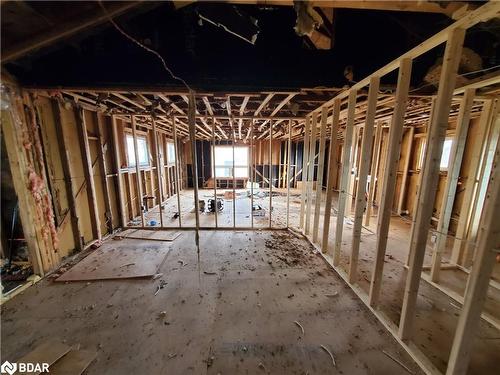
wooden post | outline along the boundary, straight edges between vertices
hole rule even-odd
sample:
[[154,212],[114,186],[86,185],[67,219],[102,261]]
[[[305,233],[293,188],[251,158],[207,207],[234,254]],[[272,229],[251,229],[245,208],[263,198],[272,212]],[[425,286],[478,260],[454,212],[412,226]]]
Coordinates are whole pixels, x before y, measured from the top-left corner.
[[484,145],[487,140],[490,116],[494,109],[493,100],[487,100],[483,102],[483,106],[479,122],[479,136],[475,143],[469,163],[469,165],[461,207],[459,219],[455,235],[456,239],[454,241],[450,262],[456,264],[462,264],[463,251],[465,247],[471,212],[473,205],[477,173],[480,167],[481,155]]
[[448,230],[460,172],[466,142],[470,119],[470,114],[472,107],[475,93],[475,89],[466,89],[460,105],[454,137],[450,154],[449,164],[443,198],[441,205],[438,224],[436,230],[437,238],[435,242],[430,275],[433,282],[438,282],[441,265],[441,260],[446,244]]
[[[231,133],[232,141],[232,177],[233,197],[232,201],[233,211],[233,228],[237,227],[236,226],[236,191],[235,186],[236,182],[235,173],[235,143],[236,139],[235,134],[235,130],[233,129]],[[233,126],[233,122],[234,121],[230,120],[231,126]],[[229,102],[229,97],[228,100]]]
[[300,216],[300,228],[304,229],[305,221],[305,207],[307,199],[307,185],[309,165],[309,140],[310,136],[309,135],[311,127],[310,118],[306,117],[304,130],[305,134],[303,148],[303,156],[302,171],[301,180],[302,184]]
[[316,186],[315,205],[313,225],[313,234],[312,243],[316,242],[318,238],[319,228],[319,219],[321,210],[322,194],[323,179],[324,169],[325,145],[326,131],[327,124],[328,110],[326,106],[322,108],[320,135],[319,146],[318,167],[317,182]]
[[250,122],[250,180],[251,184],[250,189],[251,195],[250,200],[251,206],[250,210],[251,224],[251,228],[254,228],[254,214],[253,210],[254,194],[254,137],[253,133],[254,129],[255,121],[253,118]]
[[379,296],[383,274],[384,261],[391,215],[392,204],[394,195],[395,187],[397,166],[400,152],[405,113],[407,105],[408,93],[411,77],[412,60],[408,58],[400,60],[395,106],[389,130],[388,151],[385,163],[381,200],[378,213],[376,248],[376,256],[371,279],[369,298],[369,304],[372,306],[377,305]]
[[[51,260],[41,256],[47,251],[43,240],[40,235],[41,226],[35,221],[38,215],[36,214],[37,208],[32,192],[27,188],[28,180],[28,173],[30,166],[29,158],[24,147],[23,142],[25,139],[26,122],[22,120],[22,103],[20,97],[14,98],[14,94],[10,95],[6,92],[2,94],[2,100],[9,100],[10,110],[2,109],[1,123],[2,137],[4,137],[5,147],[12,176],[12,182],[18,198],[19,210],[18,210],[25,240],[28,248],[30,260],[32,263],[34,273],[44,277],[46,271],[53,267]],[[78,225],[78,217],[73,215],[71,201],[72,195],[67,194],[69,204],[71,221],[75,242],[75,247],[79,250],[80,241]],[[71,176],[64,173],[65,187],[71,191]],[[61,149],[61,157],[63,168],[65,168],[65,159],[67,155],[65,151]],[[55,124],[58,124],[58,117],[54,111]],[[60,141],[64,134],[59,132],[58,140]],[[54,99],[52,102],[53,107],[58,105]]]
[[114,157],[118,191],[118,199],[120,214],[120,223],[122,228],[126,226],[128,221],[124,202],[124,186],[122,179],[121,164],[120,159],[119,144],[117,128],[117,120],[115,115],[111,115],[112,127],[113,147],[114,153]]
[[457,72],[461,56],[465,33],[465,29],[455,29],[450,32],[445,52],[443,67],[441,73],[434,117],[429,131],[430,135],[423,171],[422,180],[426,183],[422,185],[416,214],[415,227],[415,234],[410,250],[410,260],[399,328],[399,334],[402,340],[411,338],[417,297],[426,246],[429,227],[433,209],[439,174],[439,166],[448,124],[448,120],[452,97],[455,86]]
[[[410,232],[408,253],[405,265],[407,267],[409,266],[410,252],[411,244],[413,240],[415,234],[415,230],[416,208],[418,203],[420,199],[420,195],[422,183],[422,174],[423,176],[422,170],[420,170],[417,182],[416,194],[413,206],[413,211],[411,227]],[[430,136],[430,131],[429,133],[430,125],[433,120],[434,110],[436,106],[436,99],[437,98],[433,97],[431,102],[431,106],[429,115],[428,122],[426,129],[425,143],[424,143],[422,152],[426,153],[425,152],[427,146],[429,142]]]
[[137,194],[139,213],[141,217],[141,222],[143,227],[145,226],[145,222],[143,204],[142,176],[141,176],[139,156],[138,147],[136,127],[136,123],[135,116],[131,115],[132,132],[133,136],[134,144],[135,164],[136,170],[136,178]]
[[372,153],[373,135],[376,110],[380,78],[375,76],[370,79],[366,117],[363,135],[361,150],[357,189],[355,201],[355,210],[351,253],[348,279],[351,284],[355,281],[357,274],[357,267],[361,237],[361,233],[363,220],[363,215],[366,205],[365,197],[367,178],[370,166],[370,161]]
[[272,154],[273,124],[273,120],[270,120],[269,123],[270,128],[269,143],[269,228],[272,228],[272,200],[273,183],[272,162]]
[[107,222],[108,233],[113,233],[113,216],[110,197],[110,188],[108,178],[108,172],[106,160],[106,154],[105,143],[103,137],[103,128],[102,118],[98,112],[94,112],[97,125],[98,151],[98,156],[100,168],[101,178],[104,188],[104,192],[103,192],[106,210],[105,215]]
[[399,196],[398,201],[398,206],[397,211],[400,216],[403,211],[403,207],[406,196],[406,190],[408,177],[409,167],[411,156],[415,128],[413,126],[408,129],[408,141],[406,151],[406,157],[404,161],[404,167],[402,177],[401,187]]
[[493,167],[489,181],[488,188],[481,217],[476,252],[476,257],[469,276],[469,281],[457,327],[448,363],[446,375],[465,375],[467,372],[471,353],[485,299],[487,294],[490,278],[495,262],[496,253],[500,242],[500,227],[498,223],[498,213],[500,209],[500,143],[497,143]]
[[292,120],[289,120],[288,129],[288,142],[286,166],[286,182],[287,194],[286,221],[286,227],[288,230],[289,226],[289,221],[290,201],[290,190],[291,178],[290,180],[291,167],[290,162],[291,164],[291,147],[292,141],[291,137],[292,133]]
[[74,111],[76,123],[79,134],[80,147],[86,184],[86,188],[88,200],[89,210],[91,217],[91,221],[93,236],[94,239],[101,240],[102,236],[101,233],[99,213],[98,209],[93,171],[92,163],[86,126],[83,109],[75,107]]
[[[199,205],[198,182],[197,157],[196,142],[195,138],[196,134],[196,121],[195,117],[196,111],[196,105],[193,92],[190,92],[189,98],[188,119],[189,130],[189,134],[191,145],[191,154],[193,166],[192,170],[194,185],[193,183],[194,191],[195,222],[196,227],[195,236],[195,245],[196,243],[198,254],[199,252],[199,228],[200,224],[199,219]],[[233,164],[234,162],[234,154],[233,156]]]
[[355,108],[356,105],[357,91],[352,89],[349,93],[348,102],[346,128],[344,138],[342,161],[342,171],[338,201],[337,221],[336,226],[334,252],[333,263],[336,267],[339,264],[342,241],[344,219],[345,215],[346,203],[350,177],[350,167],[351,151],[353,140]]
[[159,149],[159,143],[157,134],[158,134],[156,127],[156,122],[153,113],[151,116],[153,137],[155,146],[154,147],[154,154],[156,162],[157,172],[157,177],[158,193],[159,197],[158,202],[159,207],[160,223],[160,227],[163,227],[163,218],[162,205],[163,197],[162,199],[163,194],[162,173],[163,158],[161,156]]
[[129,169],[127,167],[127,173],[126,171],[127,179],[127,183],[128,201],[128,205],[130,213],[130,217],[133,219],[136,215],[136,211],[137,205],[134,206],[133,202],[132,185],[132,174],[131,174]]
[[499,140],[500,134],[500,119],[497,118],[499,107],[498,99],[495,99],[492,112],[489,121],[489,129],[488,139],[483,152],[481,164],[477,178],[477,187],[475,195],[474,202],[471,213],[471,217],[468,230],[467,242],[465,249],[463,260],[463,266],[469,268],[473,261],[475,244],[480,223],[479,223],[481,212],[483,208],[487,186],[484,182],[490,174],[493,163],[494,155],[496,149],[496,145]]
[[358,173],[358,167],[357,163],[358,157],[358,147],[360,131],[361,127],[355,125],[354,128],[351,155],[349,163],[349,174],[348,185],[346,189],[346,196],[345,213],[345,217],[350,217],[352,209],[352,202],[355,197],[355,193],[356,177]]
[[79,251],[83,250],[83,243],[82,234],[80,228],[78,213],[76,207],[76,193],[72,181],[74,175],[71,167],[69,151],[66,147],[65,140],[65,134],[64,127],[62,126],[60,105],[54,98],[51,102],[54,115],[54,120],[56,132],[60,135],[57,138],[62,167],[64,176],[65,188],[68,201],[70,216],[72,227],[73,236],[75,244],[75,249]]
[[336,99],[333,104],[332,123],[329,150],[329,157],[328,168],[329,166],[327,181],[326,197],[324,217],[323,232],[321,246],[322,253],[327,253],[328,248],[332,202],[333,194],[333,188],[337,177],[338,167],[337,149],[338,147],[338,133],[340,109],[340,99]]
[[211,151],[212,159],[212,176],[214,184],[214,214],[215,226],[217,229],[218,225],[218,215],[217,194],[217,181],[216,177],[215,158],[215,145],[216,147],[215,138],[215,132],[216,126],[215,117],[212,117],[212,153]]
[[174,175],[176,193],[177,197],[178,215],[179,228],[183,227],[182,226],[181,212],[180,191],[180,165],[178,145],[177,132],[176,121],[176,117],[172,115],[172,123],[174,140],[175,162],[174,161],[175,168],[175,177]]
[[317,121],[317,116],[315,113],[312,117],[311,135],[310,139],[309,154],[309,168],[308,175],[307,198],[306,216],[305,231],[305,235],[308,235],[310,232],[310,224],[312,205],[314,178],[315,165],[316,145]]
[[369,187],[369,192],[368,196],[366,212],[365,221],[365,226],[369,226],[372,212],[375,190],[377,182],[378,182],[376,178],[377,173],[380,159],[380,153],[382,137],[382,133],[383,127],[381,121],[377,126],[374,143],[374,150],[372,162],[371,167]]

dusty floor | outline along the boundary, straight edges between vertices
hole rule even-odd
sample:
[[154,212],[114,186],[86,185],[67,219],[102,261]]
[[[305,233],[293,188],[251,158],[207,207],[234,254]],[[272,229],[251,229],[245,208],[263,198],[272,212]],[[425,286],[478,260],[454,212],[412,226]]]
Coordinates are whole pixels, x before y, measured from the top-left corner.
[[[461,308],[460,304],[421,279],[417,309],[416,329],[414,341],[417,345],[441,371],[445,371],[454,334]],[[403,295],[407,273],[404,267],[407,257],[409,246],[410,220],[394,215],[391,221],[384,271],[382,294],[380,308],[395,324],[399,324]],[[500,351],[500,332],[482,319],[478,332],[469,370],[470,374],[482,374],[495,373]],[[369,284],[374,260],[377,218],[376,209],[369,227],[362,230],[357,284],[368,294]],[[443,270],[441,274],[441,285],[463,295],[466,283],[466,273],[459,270]],[[483,310],[500,322],[500,291],[490,286]],[[342,247],[341,267],[347,271],[349,266],[349,259],[352,237],[352,225],[346,222],[344,228]],[[286,196],[273,197],[273,226],[285,226]],[[237,225],[244,223],[249,224],[250,203],[242,190],[241,195],[236,201]],[[300,191],[293,188],[290,200],[290,227],[299,228],[300,198]],[[182,192],[181,203],[184,223],[194,223],[194,214],[188,211],[193,204],[193,191],[187,190]],[[232,202],[229,200],[225,202],[226,211],[219,213],[219,222],[232,227]],[[336,223],[335,211],[331,219],[330,242],[329,248],[333,249],[334,231]],[[255,226],[266,226],[269,222],[267,217],[254,219]],[[429,266],[431,262],[432,249],[429,242],[424,263]],[[213,224],[213,214],[201,214],[200,219]],[[175,206],[167,206],[165,213],[165,222],[170,219],[167,212],[177,208],[177,203],[175,199]],[[444,263],[449,257],[452,241],[450,241],[443,256]],[[263,206],[268,208],[268,197],[254,200]],[[493,275],[498,282],[500,273],[500,264],[496,264]],[[213,196],[213,191],[201,190],[200,196]],[[323,215],[320,216],[319,234],[323,231]],[[159,213],[153,211],[149,214],[157,218]],[[286,193],[283,189],[275,189],[279,192]],[[333,207],[337,206],[335,195]]]
[[[125,239],[120,241],[134,247],[162,246],[169,254],[161,268],[167,285],[154,296],[159,280],[146,279],[61,283],[44,280],[2,306],[2,359],[14,360],[51,337],[59,337],[69,343],[99,351],[97,359],[87,370],[87,374],[258,374],[262,373],[277,374],[402,374],[406,371],[382,351],[393,355],[417,374],[421,372],[390,335],[349,288],[325,263],[318,255],[313,255],[309,244],[287,232],[256,231],[248,232],[203,231],[201,235],[201,249],[198,263],[192,232],[185,232],[175,241],[171,243]],[[336,364],[334,368],[328,353],[322,349],[322,344],[334,354]],[[109,249],[116,245],[116,240],[108,240],[102,247]],[[295,320],[304,327],[303,335]]]

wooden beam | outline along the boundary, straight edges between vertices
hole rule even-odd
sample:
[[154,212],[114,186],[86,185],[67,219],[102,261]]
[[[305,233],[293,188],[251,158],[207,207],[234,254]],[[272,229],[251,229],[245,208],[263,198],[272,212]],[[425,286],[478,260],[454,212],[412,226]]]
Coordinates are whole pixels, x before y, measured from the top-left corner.
[[100,225],[99,211],[98,209],[94,177],[93,172],[93,165],[90,152],[88,136],[87,135],[86,123],[84,115],[84,110],[80,108],[75,108],[74,112],[77,128],[79,134],[80,148],[86,185],[86,189],[88,201],[89,210],[91,217],[91,223],[93,235],[93,238],[100,241],[102,237]]
[[178,216],[179,228],[183,227],[182,226],[182,217],[181,219],[182,214],[181,210],[180,193],[181,186],[180,179],[181,179],[180,174],[180,163],[178,145],[177,132],[176,121],[176,117],[172,115],[173,133],[174,140],[175,160],[175,185],[177,200]]
[[330,222],[334,185],[337,178],[338,168],[339,163],[337,155],[338,143],[338,137],[337,137],[339,126],[340,104],[340,100],[336,100],[334,103],[332,116],[331,135],[329,149],[329,158],[328,164],[329,168],[328,172],[327,183],[325,207],[322,239],[321,246],[322,253],[328,253],[328,246],[330,226]]
[[142,226],[145,226],[145,221],[143,203],[142,175],[141,174],[139,156],[137,137],[136,122],[135,116],[133,114],[131,117],[132,128],[132,132],[134,144],[135,164],[136,174],[136,178],[137,196],[139,213],[141,217]]
[[500,241],[500,227],[498,223],[498,213],[500,209],[500,143],[497,143],[493,167],[489,181],[483,212],[481,216],[475,260],[472,266],[464,302],[455,333],[446,373],[448,375],[465,375],[468,371],[470,357],[478,327],[481,314],[489,286],[490,276],[494,267]]
[[[16,97],[7,90],[3,93],[2,98],[5,102],[9,101],[10,110],[4,109],[1,110],[1,125],[3,141],[5,142],[5,148],[12,177],[12,182],[17,196],[19,208],[18,212],[34,273],[44,277],[46,271],[53,267],[49,259],[42,258],[42,254],[45,253],[44,243],[40,235],[41,228],[36,222],[36,203],[32,193],[28,188],[30,164],[28,155],[24,146],[24,141],[26,140],[25,127],[27,124],[23,119],[22,106],[25,104],[21,101],[21,97]],[[78,231],[74,231],[77,235],[73,235],[76,241],[78,235]],[[68,185],[65,178],[65,187],[68,188]],[[59,139],[62,137],[62,133],[60,133]],[[61,160],[64,156],[61,152]],[[75,246],[80,242],[75,242]],[[68,202],[70,198],[68,194]]]
[[299,227],[304,229],[305,221],[305,209],[307,198],[307,185],[309,165],[309,149],[310,139],[311,121],[309,117],[306,117],[306,121],[304,129],[305,135],[303,145],[303,155],[302,172],[301,179],[302,185],[300,215],[300,222]]
[[199,214],[199,205],[198,182],[197,157],[196,143],[195,134],[196,136],[195,123],[196,106],[195,99],[193,93],[190,93],[189,98],[188,119],[189,131],[189,135],[191,146],[192,170],[194,194],[195,222],[196,227],[195,238],[195,242],[199,254],[199,231],[198,229],[200,225]]
[[481,167],[477,176],[477,187],[468,230],[468,240],[465,249],[463,260],[463,266],[469,268],[473,262],[474,250],[480,223],[481,213],[484,203],[487,186],[486,181],[491,172],[496,145],[499,141],[500,133],[500,118],[498,118],[499,105],[498,96],[494,101],[494,106],[489,123],[489,128],[488,141],[482,155]]
[[361,125],[355,125],[354,128],[351,154],[349,162],[349,177],[346,190],[345,215],[346,218],[351,216],[352,212],[352,202],[355,197],[355,191],[356,179],[358,172],[359,145],[359,138],[361,131]]
[[212,116],[214,115],[214,113],[209,100],[207,96],[203,96],[203,98],[202,99],[209,114]]
[[[273,129],[273,122],[271,119],[269,126],[270,126],[269,145],[269,199],[269,228],[272,228],[272,196],[273,186],[272,155],[272,151]],[[233,163],[234,161],[234,153],[233,155]]]
[[382,123],[378,123],[375,135],[374,146],[374,150],[371,167],[369,186],[369,191],[368,195],[366,212],[365,219],[365,226],[369,226],[372,212],[373,208],[373,203],[375,195],[375,189],[378,181],[376,177],[379,166],[383,129]]
[[385,164],[381,198],[380,201],[378,215],[375,263],[373,269],[371,280],[369,296],[369,302],[370,306],[375,306],[378,302],[383,275],[383,271],[391,214],[393,200],[395,188],[397,166],[400,152],[402,135],[404,123],[404,117],[407,105],[409,84],[410,86],[412,62],[411,59],[403,59],[400,63],[396,93],[396,102],[390,127],[389,129],[388,152]]
[[[411,244],[415,235],[415,231],[416,227],[415,224],[416,216],[415,214],[420,197],[422,182],[422,170],[419,170],[418,178],[416,188],[416,193],[414,199],[412,220],[410,232],[409,245],[408,251],[407,258],[405,265],[407,267],[409,266],[410,252]],[[425,130],[427,132],[421,136],[426,138],[425,139],[423,146],[422,152],[425,153],[425,149],[429,142],[430,138],[430,134],[429,129],[432,122],[433,121],[434,111],[436,107],[436,97],[432,97],[431,106],[429,116]]]
[[157,201],[159,209],[160,223],[160,227],[163,227],[163,213],[162,211],[163,193],[162,172],[164,163],[163,163],[161,154],[159,150],[159,143],[156,126],[156,121],[154,117],[155,116],[151,116],[152,127],[154,146],[154,157],[156,165],[157,180],[158,190],[158,197]]
[[[438,13],[452,17],[454,13],[462,8],[464,3],[460,2],[452,3],[454,2],[447,3],[445,7],[431,2],[413,1],[409,0],[387,1],[367,1],[327,0],[310,1],[312,7],[347,9],[377,10],[411,12]],[[293,6],[293,1],[289,0],[266,0],[265,3],[268,6]],[[262,1],[256,0],[228,0],[225,2],[236,4],[258,4]],[[182,7],[193,2],[193,1],[182,2]]]
[[212,147],[211,154],[212,160],[211,164],[212,170],[213,185],[214,193],[214,216],[215,226],[217,229],[218,225],[218,215],[217,194],[217,181],[216,177],[215,158],[215,149],[216,145],[215,140],[215,129],[216,131],[215,122],[215,118],[212,117]]
[[72,178],[74,175],[72,170],[70,161],[69,150],[66,146],[65,139],[65,133],[64,128],[62,125],[61,110],[58,101],[52,98],[51,103],[54,116],[54,121],[56,132],[60,136],[57,137],[58,145],[64,177],[65,188],[68,201],[73,237],[75,245],[75,249],[79,251],[83,250],[82,232],[81,232],[78,213],[76,207],[76,194],[72,182]]
[[438,283],[441,266],[441,258],[446,246],[447,236],[450,221],[457,188],[458,182],[469,126],[471,110],[475,94],[475,89],[467,89],[464,94],[460,106],[455,133],[450,154],[446,184],[443,192],[443,196],[439,216],[439,221],[436,230],[437,237],[434,246],[431,271],[431,280]]
[[250,181],[251,185],[250,190],[251,195],[250,198],[250,207],[251,227],[253,230],[254,226],[253,204],[254,202],[254,175],[255,177],[254,170],[254,156],[255,158],[254,151],[254,138],[253,134],[254,124],[255,120],[251,120],[250,123]]
[[319,145],[318,167],[315,200],[315,205],[313,225],[313,231],[312,242],[316,242],[318,238],[319,228],[319,221],[321,209],[322,195],[323,176],[324,170],[325,148],[325,143],[327,123],[328,111],[327,107],[323,107],[321,118],[321,123]]
[[292,133],[292,120],[289,120],[288,129],[288,141],[287,148],[286,171],[286,182],[287,194],[286,221],[286,227],[289,228],[289,223],[290,203],[290,189],[291,181],[290,177],[291,171],[291,157],[292,137],[291,139]]
[[121,165],[120,160],[119,144],[124,144],[119,142],[117,127],[117,122],[116,116],[112,115],[111,119],[112,123],[112,128],[113,146],[115,166],[117,180],[118,194],[118,199],[120,214],[120,223],[122,227],[125,227],[128,221],[124,202],[124,196],[123,192],[124,186],[122,179]]
[[479,135],[475,142],[469,162],[469,166],[467,174],[460,212],[459,220],[457,226],[450,262],[456,264],[462,264],[463,251],[465,247],[467,239],[467,231],[469,224],[474,199],[475,187],[477,183],[477,174],[480,166],[482,150],[487,140],[491,115],[494,110],[493,100],[489,100],[484,102],[478,125],[479,131]]
[[380,77],[372,76],[370,80],[368,99],[368,104],[365,125],[363,131],[363,136],[361,150],[355,206],[354,223],[353,227],[352,242],[349,271],[349,283],[355,282],[357,275],[357,267],[361,237],[362,224],[363,220],[363,215],[366,205],[365,197],[367,180],[372,152],[374,124],[380,81]]
[[77,17],[68,20],[68,21],[50,29],[49,31],[35,35],[16,45],[2,52],[2,56],[1,60],[2,64],[18,59],[23,56],[38,49],[48,46],[60,40],[67,38],[85,30],[107,21],[109,17],[113,18],[142,4],[142,0],[135,2],[126,2],[115,6],[111,6],[105,14],[100,8],[93,14],[82,19]]
[[351,89],[349,93],[348,102],[346,129],[345,131],[342,158],[342,173],[340,183],[338,202],[337,218],[336,227],[333,263],[336,267],[340,262],[340,258],[342,241],[344,218],[345,218],[346,200],[352,198],[347,196],[350,177],[350,164],[353,141],[354,125],[355,109],[356,105],[357,91]]
[[293,93],[291,94],[290,94],[278,104],[278,105],[273,111],[271,114],[271,117],[275,116],[293,97],[297,95],[297,93]]
[[[103,185],[104,191],[103,191],[105,207],[106,209],[105,214],[108,231],[108,233],[113,233],[113,215],[110,196],[110,188],[109,181],[107,177],[108,173],[106,157],[106,143],[103,138],[104,130],[102,114],[94,111],[94,117],[97,125],[98,153],[99,164],[100,166],[101,180]],[[108,145],[111,142],[107,142]]]
[[409,169],[410,159],[411,161],[411,155],[413,144],[413,140],[415,129],[413,126],[408,129],[408,141],[405,154],[404,166],[403,168],[401,186],[398,199],[398,204],[397,211],[400,216],[403,212],[403,207],[406,196],[407,185]]
[[426,182],[422,186],[416,214],[415,227],[415,234],[410,250],[410,260],[399,328],[399,333],[402,340],[408,339],[412,336],[414,315],[421,273],[424,259],[429,227],[433,209],[439,174],[439,165],[448,126],[448,120],[453,92],[455,86],[457,73],[462,51],[465,29],[454,29],[450,34],[445,50],[444,61],[439,84],[434,117],[430,129],[430,141],[427,148],[422,178]]
[[254,115],[256,117],[259,115],[262,110],[272,98],[274,95],[274,93],[269,93],[266,97],[261,103],[255,112]]
[[305,229],[304,233],[307,235],[310,233],[310,227],[311,217],[312,203],[313,191],[314,179],[316,147],[317,121],[317,115],[313,115],[311,123],[311,133],[309,149],[309,165],[307,189],[307,204],[306,208]]

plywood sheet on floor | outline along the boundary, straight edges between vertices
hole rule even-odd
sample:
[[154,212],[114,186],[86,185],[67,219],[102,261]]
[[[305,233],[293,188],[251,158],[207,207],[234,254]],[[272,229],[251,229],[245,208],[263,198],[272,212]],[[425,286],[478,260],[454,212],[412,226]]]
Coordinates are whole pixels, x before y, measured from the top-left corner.
[[[43,343],[38,346],[32,351],[27,354],[18,360],[18,362],[27,363],[48,363],[49,365],[55,362],[60,358],[64,356],[71,348],[67,345],[63,343],[60,339],[54,338]],[[30,372],[33,374],[38,374],[41,372]]]
[[156,230],[138,229],[128,229],[119,234],[124,238],[139,239],[143,239],[159,241],[172,241],[179,237],[181,233],[177,231],[173,232],[173,231]]
[[85,370],[96,357],[97,355],[96,351],[82,350],[72,350],[48,369],[51,375],[78,375],[82,374]]
[[56,281],[82,281],[111,279],[138,278],[152,276],[155,274],[167,255],[169,250],[159,245],[143,244],[142,241],[134,240],[129,240],[120,244],[122,241],[114,241],[119,245],[108,248],[99,248],[82,260],[69,270],[59,277]]

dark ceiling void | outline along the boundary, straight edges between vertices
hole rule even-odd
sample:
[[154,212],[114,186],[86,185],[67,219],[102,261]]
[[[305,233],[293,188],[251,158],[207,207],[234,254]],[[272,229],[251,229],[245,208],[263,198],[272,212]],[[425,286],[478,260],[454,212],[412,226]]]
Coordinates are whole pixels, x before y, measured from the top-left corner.
[[[332,24],[328,26],[332,41],[330,49],[316,49],[305,36],[299,36],[294,29],[297,18],[296,12],[292,6],[235,5],[219,3],[197,3],[177,9],[170,3],[149,3],[145,8],[137,7],[113,19],[127,33],[145,46],[158,52],[176,75],[184,79],[193,89],[203,91],[224,91],[291,90],[314,87],[341,87],[351,85],[415,46],[453,22],[450,18],[442,14],[365,10],[335,9]],[[119,33],[110,22],[105,22],[7,63],[3,66],[24,85],[35,87],[78,87],[177,88],[183,86],[167,73],[158,57],[140,47]],[[466,44],[482,57],[482,68],[498,64],[498,28],[481,25],[469,31]],[[413,87],[426,84],[424,78],[430,67],[434,66],[442,52],[439,48],[419,59]],[[390,77],[382,82],[389,87],[395,85],[395,79]],[[46,8],[55,5],[46,2]]]

